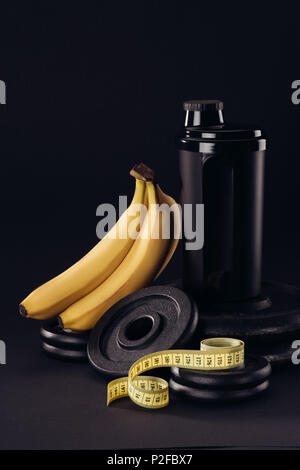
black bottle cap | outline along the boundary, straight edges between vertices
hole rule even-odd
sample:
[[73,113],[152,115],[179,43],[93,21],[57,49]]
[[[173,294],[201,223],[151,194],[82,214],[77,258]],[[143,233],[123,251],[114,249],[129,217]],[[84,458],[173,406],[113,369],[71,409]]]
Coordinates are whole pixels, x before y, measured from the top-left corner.
[[222,111],[223,107],[223,102],[219,100],[189,100],[184,102],[183,107],[186,112],[185,127],[213,127],[220,126],[224,123]]
[[184,102],[183,107],[184,111],[215,111],[222,110],[223,108],[223,102],[219,100],[189,100]]

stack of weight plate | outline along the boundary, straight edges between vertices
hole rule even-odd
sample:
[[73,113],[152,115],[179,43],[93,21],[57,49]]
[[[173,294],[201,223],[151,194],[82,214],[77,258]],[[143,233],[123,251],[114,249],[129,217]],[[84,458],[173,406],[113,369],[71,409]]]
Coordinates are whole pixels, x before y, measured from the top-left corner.
[[271,368],[270,363],[264,358],[259,356],[249,355],[246,357],[244,366],[232,369],[221,371],[195,371],[186,369],[182,369],[175,367],[171,368],[171,377],[169,385],[171,390],[180,397],[212,402],[217,401],[235,401],[239,399],[244,399],[256,396],[265,391],[269,385],[269,378],[271,374]]
[[72,361],[87,361],[87,344],[89,337],[90,331],[77,331],[64,329],[60,328],[56,319],[52,319],[44,323],[40,331],[42,350],[48,355],[55,358]]

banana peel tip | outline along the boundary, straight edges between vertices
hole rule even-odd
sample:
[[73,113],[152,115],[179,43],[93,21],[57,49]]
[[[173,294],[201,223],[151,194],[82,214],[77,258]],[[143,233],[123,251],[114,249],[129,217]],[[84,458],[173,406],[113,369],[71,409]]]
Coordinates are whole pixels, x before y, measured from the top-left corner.
[[64,329],[64,325],[62,320],[60,316],[58,316],[57,319],[58,323],[58,327],[61,329]]
[[26,308],[21,304],[19,306],[19,312],[23,317],[27,317],[28,316]]

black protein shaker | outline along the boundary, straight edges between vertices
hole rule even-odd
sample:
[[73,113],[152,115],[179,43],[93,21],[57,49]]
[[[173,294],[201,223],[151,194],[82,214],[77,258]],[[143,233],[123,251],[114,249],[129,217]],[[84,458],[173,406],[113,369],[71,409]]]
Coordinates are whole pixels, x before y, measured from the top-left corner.
[[211,295],[214,300],[241,301],[259,296],[261,284],[262,219],[263,197],[263,184],[266,141],[260,129],[254,128],[228,125],[224,123],[222,101],[210,101],[188,101],[184,103],[185,117],[184,135],[179,139],[179,154],[182,185],[181,203],[185,212],[185,204],[191,204],[194,208],[184,218],[184,233],[189,233],[187,223],[196,230],[201,222],[193,220],[197,217],[196,205],[204,204],[204,245],[201,249],[193,248],[193,243],[185,244],[191,248],[184,251],[184,286],[197,297]]
[[[291,339],[300,333],[300,289],[280,283],[262,283],[261,275],[263,207],[264,172],[266,148],[266,140],[261,130],[254,126],[229,125],[224,122],[223,113],[223,103],[218,100],[194,100],[184,102],[185,120],[182,135],[178,140],[179,162],[181,181],[181,201],[183,213],[183,288],[193,296],[199,306],[201,337],[218,336],[231,336],[246,340],[249,346],[273,362],[289,361],[291,356]],[[200,231],[204,229],[204,245],[195,239],[201,238]]]

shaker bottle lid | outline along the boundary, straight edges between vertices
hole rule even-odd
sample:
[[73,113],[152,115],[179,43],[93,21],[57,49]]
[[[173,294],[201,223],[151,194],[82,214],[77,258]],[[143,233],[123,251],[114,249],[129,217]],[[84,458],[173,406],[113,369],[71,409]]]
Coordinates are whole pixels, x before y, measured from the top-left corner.
[[247,151],[265,150],[266,146],[266,140],[260,128],[252,125],[229,124],[224,122],[223,111],[223,101],[217,100],[188,100],[183,103],[183,107],[185,111],[185,118],[183,134],[178,143],[179,148],[196,152],[209,153],[237,151],[239,152],[242,150]]

